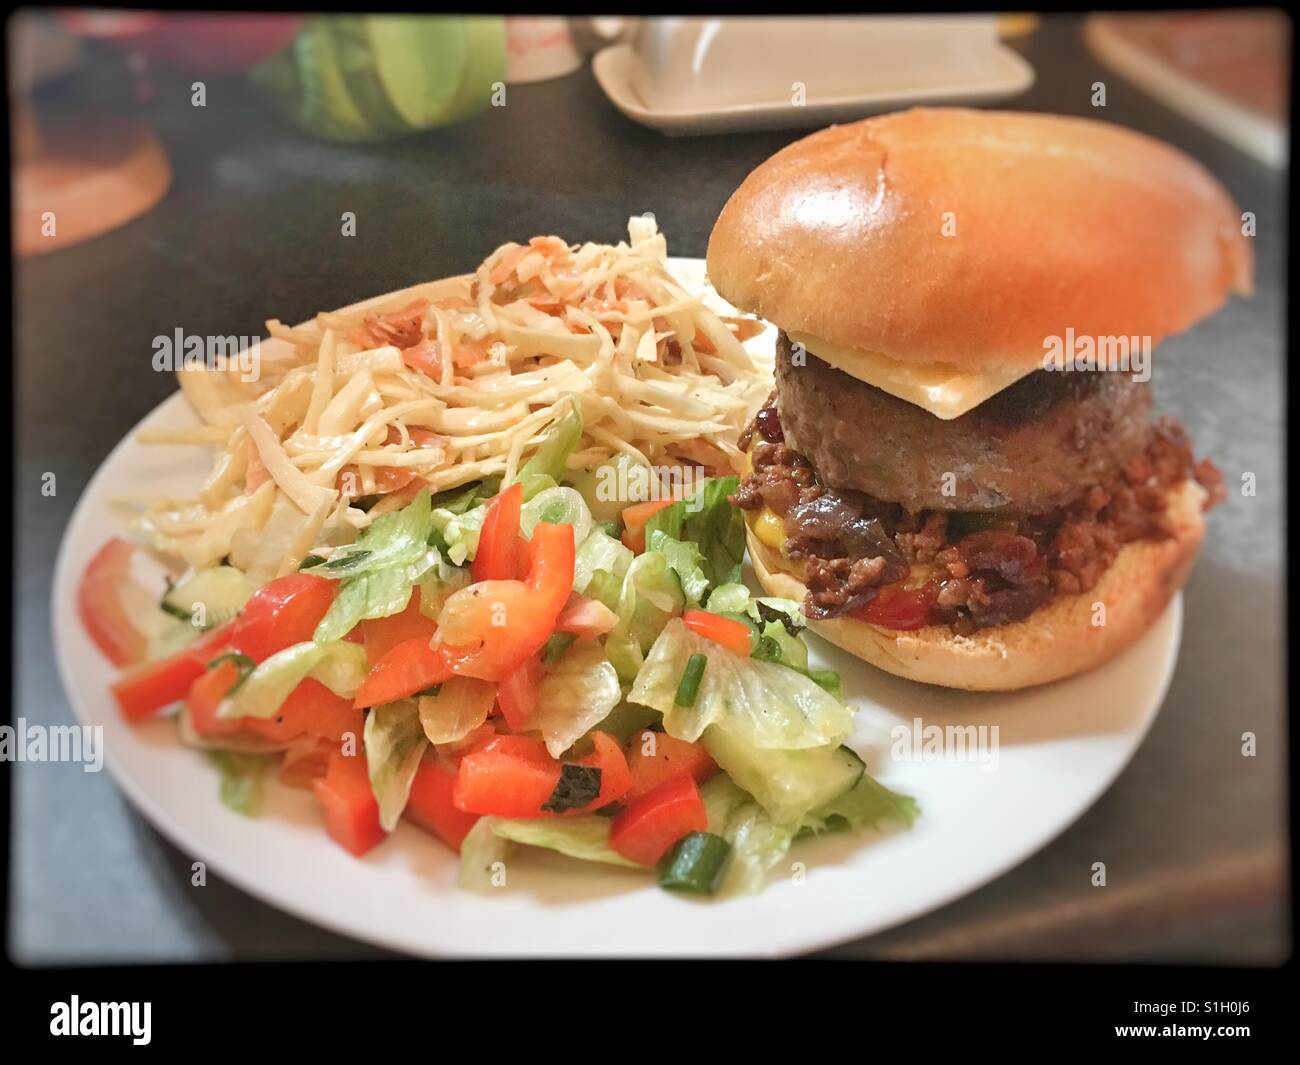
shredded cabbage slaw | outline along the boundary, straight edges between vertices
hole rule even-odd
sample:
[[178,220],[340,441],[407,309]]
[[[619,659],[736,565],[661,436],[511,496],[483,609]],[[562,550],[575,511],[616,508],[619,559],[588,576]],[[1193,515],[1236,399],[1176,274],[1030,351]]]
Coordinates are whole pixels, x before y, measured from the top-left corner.
[[[201,569],[226,558],[258,582],[293,571],[315,546],[347,543],[379,516],[404,506],[421,487],[437,492],[498,475],[508,484],[573,401],[579,405],[584,436],[569,458],[571,468],[589,468],[621,453],[646,466],[688,463],[716,473],[740,470],[737,437],[751,412],[771,389],[771,365],[750,356],[742,343],[759,328],[752,320],[720,317],[669,275],[665,240],[651,218],[632,217],[626,243],[569,245],[553,235],[501,246],[470,275],[418,287],[349,311],[319,314],[311,323],[290,327],[271,319],[268,332],[289,345],[289,357],[262,356],[256,381],[245,381],[236,368],[186,367],[178,372],[181,388],[204,424],[191,430],[140,433],[141,443],[215,447],[214,466],[195,499],[151,499],[139,514],[134,527],[156,550]],[[367,510],[356,504],[380,496]]]

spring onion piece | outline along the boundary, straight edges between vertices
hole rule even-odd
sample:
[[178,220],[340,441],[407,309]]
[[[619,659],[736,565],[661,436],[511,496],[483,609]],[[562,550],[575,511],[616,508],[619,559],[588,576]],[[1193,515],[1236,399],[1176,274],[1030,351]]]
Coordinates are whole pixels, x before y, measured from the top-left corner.
[[308,554],[298,566],[299,570],[307,569],[325,563],[327,560],[322,556],[314,554]]
[[227,694],[228,695],[239,689],[256,667],[255,661],[248,655],[236,652],[231,652],[217,656],[208,663],[208,669],[216,668],[221,662],[230,661],[236,665],[239,671],[238,678]]
[[542,653],[543,662],[550,664],[562,657],[569,648],[576,640],[576,635],[569,633],[556,632],[550,637],[543,646]]
[[184,610],[169,603],[168,598],[176,587],[176,583],[169,576],[165,576],[165,590],[158,607],[163,611],[183,621],[191,621],[191,615],[188,610]]
[[693,653],[688,660],[677,689],[674,704],[688,709],[694,705],[708,661],[707,656],[701,653]]
[[325,568],[333,569],[337,569],[354,566],[370,556],[372,552],[362,549],[336,558],[324,563]]
[[695,831],[686,836],[675,846],[659,879],[660,886],[669,889],[711,895],[716,892],[721,883],[732,846],[724,839],[711,833]]

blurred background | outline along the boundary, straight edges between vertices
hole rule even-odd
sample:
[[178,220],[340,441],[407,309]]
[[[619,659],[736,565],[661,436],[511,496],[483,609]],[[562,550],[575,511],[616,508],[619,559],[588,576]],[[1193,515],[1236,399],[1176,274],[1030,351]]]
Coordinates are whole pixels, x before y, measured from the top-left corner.
[[[1289,955],[1282,658],[1283,334],[1292,23],[1278,11],[781,19],[198,14],[66,9],[16,12],[7,22],[19,484],[36,494],[43,472],[58,471],[59,497],[17,510],[14,707],[31,721],[72,722],[49,649],[49,596],[55,551],[79,492],[117,441],[173,388],[148,367],[156,334],[258,335],[270,314],[291,322],[419,281],[469,271],[496,245],[551,232],[573,242],[618,240],[630,214],[653,211],[674,255],[701,256],[718,209],[753,166],[809,129],[918,104],[992,106],[1098,117],[1165,139],[1201,160],[1256,219],[1257,294],[1170,343],[1189,369],[1155,383],[1157,407],[1183,419],[1230,479],[1255,472],[1261,496],[1247,514],[1220,507],[1186,598],[1187,626],[1174,687],[1149,739],[1115,786],[1070,830],[1011,874],[939,912],[827,954],[848,957],[1106,959],[1271,964]],[[188,890],[189,861],[132,812],[107,776],[53,764],[15,766],[9,880],[9,953],[20,963],[368,957],[382,952],[302,923],[212,878],[205,892]],[[1080,870],[1100,855],[1124,874],[1114,888],[1096,893]],[[1260,756],[1240,757],[1242,730],[1258,734]],[[1225,357],[1241,369],[1228,384],[1210,368]]]

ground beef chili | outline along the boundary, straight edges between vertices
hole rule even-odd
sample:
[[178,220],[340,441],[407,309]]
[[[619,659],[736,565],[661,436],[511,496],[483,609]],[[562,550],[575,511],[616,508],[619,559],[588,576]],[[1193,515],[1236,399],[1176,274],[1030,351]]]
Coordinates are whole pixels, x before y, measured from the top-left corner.
[[1206,509],[1225,498],[1222,476],[1211,461],[1195,462],[1186,430],[1172,418],[1159,419],[1147,450],[1130,457],[1117,474],[1065,506],[1044,514],[914,512],[859,492],[827,490],[806,458],[785,444],[775,401],[770,397],[742,438],[742,447],[751,447],[753,472],[742,480],[732,501],[744,510],[769,508],[784,520],[786,555],[804,562],[805,613],[816,620],[848,614],[888,628],[909,629],[945,622],[961,634],[1022,619],[1054,597],[1092,589],[1126,542],[1166,537],[1166,501],[1169,488],[1191,477],[1208,490]]

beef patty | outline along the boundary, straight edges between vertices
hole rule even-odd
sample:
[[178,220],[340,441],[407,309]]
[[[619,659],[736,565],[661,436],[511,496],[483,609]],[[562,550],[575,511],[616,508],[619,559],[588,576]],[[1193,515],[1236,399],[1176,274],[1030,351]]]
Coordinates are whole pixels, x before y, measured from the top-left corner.
[[808,353],[800,366],[793,363],[790,339],[783,331],[778,336],[776,368],[778,408],[787,443],[809,460],[822,482],[832,489],[859,491],[910,510],[1047,512],[1071,503],[1090,488],[1112,477],[1128,459],[1145,451],[1152,438],[1149,389],[1126,374],[1107,372],[1034,372],[958,418],[946,421],[845,373]]

